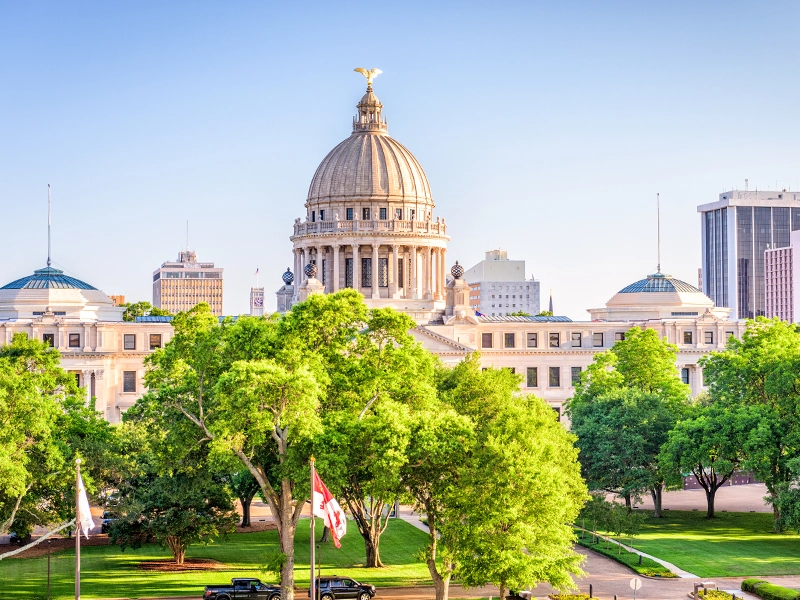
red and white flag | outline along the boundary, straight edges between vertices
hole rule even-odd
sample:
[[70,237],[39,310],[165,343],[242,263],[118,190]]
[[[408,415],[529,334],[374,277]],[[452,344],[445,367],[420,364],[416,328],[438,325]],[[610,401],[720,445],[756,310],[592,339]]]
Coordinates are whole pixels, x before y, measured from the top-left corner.
[[345,514],[334,497],[331,494],[316,472],[314,470],[314,487],[312,497],[312,506],[314,515],[323,519],[324,525],[330,529],[335,545],[338,549],[341,545],[339,539],[346,534],[346,519]]

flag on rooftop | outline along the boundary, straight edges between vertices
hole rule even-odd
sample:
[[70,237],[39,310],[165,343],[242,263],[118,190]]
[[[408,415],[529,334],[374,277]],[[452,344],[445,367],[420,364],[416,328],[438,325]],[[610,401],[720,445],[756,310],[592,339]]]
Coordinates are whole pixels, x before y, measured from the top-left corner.
[[475,316],[481,317],[486,316],[483,314],[476,310],[475,312]]

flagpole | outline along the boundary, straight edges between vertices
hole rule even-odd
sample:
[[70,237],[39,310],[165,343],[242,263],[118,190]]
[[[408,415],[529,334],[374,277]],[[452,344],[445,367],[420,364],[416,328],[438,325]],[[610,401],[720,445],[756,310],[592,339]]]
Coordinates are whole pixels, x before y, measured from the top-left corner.
[[75,600],[80,600],[80,504],[79,500],[80,496],[80,469],[81,459],[77,457],[76,461],[76,520],[75,529],[76,547],[75,570]]
[[310,526],[310,575],[311,573],[309,596],[311,600],[315,599],[315,539],[314,495],[315,476],[315,459],[312,454],[310,458],[310,491],[311,505]]

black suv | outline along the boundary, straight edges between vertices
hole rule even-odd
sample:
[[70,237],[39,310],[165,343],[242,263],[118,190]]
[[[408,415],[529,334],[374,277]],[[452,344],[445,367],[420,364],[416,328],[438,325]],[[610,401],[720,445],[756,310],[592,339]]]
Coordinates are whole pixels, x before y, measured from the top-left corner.
[[318,592],[320,600],[333,600],[348,599],[369,600],[375,596],[376,590],[374,585],[362,584],[350,578],[334,576],[322,577],[317,579]]
[[109,512],[110,511],[105,511],[102,516],[101,529],[101,533],[108,534],[110,531],[111,526],[116,519],[113,513]]

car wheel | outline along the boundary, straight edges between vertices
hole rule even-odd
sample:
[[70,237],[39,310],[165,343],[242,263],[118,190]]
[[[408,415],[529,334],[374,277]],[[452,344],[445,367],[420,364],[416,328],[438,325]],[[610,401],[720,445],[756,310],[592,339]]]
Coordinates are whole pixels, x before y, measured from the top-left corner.
[[217,597],[217,600],[230,600],[230,597],[226,595],[222,595]]
[[330,594],[326,594],[328,593],[321,595],[321,600],[333,600],[333,596]]
[[362,592],[359,596],[359,600],[370,600],[371,598],[370,594],[366,592]]
[[271,596],[270,596],[269,600],[280,600],[281,597],[280,594],[275,594]]

